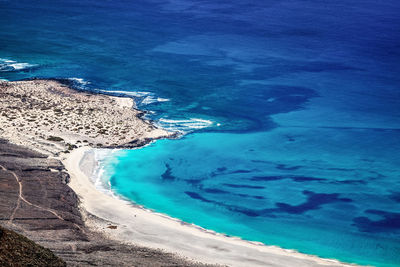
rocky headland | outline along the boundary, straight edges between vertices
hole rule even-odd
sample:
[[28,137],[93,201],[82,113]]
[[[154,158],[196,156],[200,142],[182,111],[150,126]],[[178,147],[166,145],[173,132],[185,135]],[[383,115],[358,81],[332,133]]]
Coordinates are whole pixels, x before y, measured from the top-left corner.
[[[142,118],[143,112],[136,110],[132,99],[85,92],[73,89],[67,80],[53,80],[36,79],[16,82],[0,82],[0,226],[23,235],[39,245],[15,238],[15,247],[24,247],[27,243],[29,249],[20,257],[9,253],[3,266],[25,266],[22,262],[10,264],[12,258],[28,259],[31,252],[38,251],[40,260],[47,259],[46,266],[58,266],[64,262],[69,266],[206,266],[191,259],[206,263],[236,266],[352,266],[336,261],[317,257],[224,235],[149,210],[99,191],[90,179],[94,162],[92,148],[131,148],[140,146],[158,138],[175,137],[175,134],[157,128]],[[62,262],[53,257],[45,248],[49,248]]]
[[[44,247],[48,248],[65,261],[68,266],[204,266],[204,265],[187,261],[172,254],[158,250],[141,247],[112,240],[99,233],[90,230],[84,225],[84,220],[102,220],[92,216],[79,208],[79,201],[77,196],[68,185],[69,175],[65,171],[61,162],[29,149],[0,140],[0,225],[23,235]],[[60,266],[58,261],[53,261],[56,263],[48,262],[46,266]],[[24,266],[14,261],[15,265],[9,265],[5,262],[3,266]],[[111,229],[116,226],[104,222]]]
[[[148,122],[140,118],[142,112],[135,109],[133,99],[123,98],[77,91],[69,87],[66,81],[34,79],[26,81],[8,82],[0,81],[0,226],[5,228],[2,233],[13,233],[6,229],[17,232],[39,244],[38,248],[48,248],[63,260],[54,257],[47,261],[46,266],[58,266],[65,261],[68,266],[203,266],[205,265],[183,259],[174,254],[112,240],[99,232],[91,231],[85,224],[85,220],[102,221],[81,208],[78,196],[68,185],[70,178],[61,161],[73,149],[84,146],[99,147],[135,147],[146,143],[154,139],[172,136],[169,132],[156,128]],[[22,259],[29,258],[30,252],[24,251],[19,254],[7,256],[1,266],[24,266]],[[15,247],[29,245],[29,249],[36,249],[34,242],[15,238]],[[46,260],[48,250],[40,250],[38,257]],[[110,229],[116,229],[115,225],[103,221]],[[22,261],[6,261],[15,256]],[[4,247],[5,251],[12,252],[12,247]]]
[[128,148],[142,145],[154,139],[170,137],[174,134],[154,127],[151,123],[140,118],[144,113],[134,108],[134,102],[132,98],[117,97],[74,90],[69,86],[71,82],[67,80],[51,80],[35,79],[31,80],[11,82],[0,81],[0,136],[14,143],[25,146],[50,156],[57,155],[61,152],[66,152],[80,146],[105,147],[124,147]]

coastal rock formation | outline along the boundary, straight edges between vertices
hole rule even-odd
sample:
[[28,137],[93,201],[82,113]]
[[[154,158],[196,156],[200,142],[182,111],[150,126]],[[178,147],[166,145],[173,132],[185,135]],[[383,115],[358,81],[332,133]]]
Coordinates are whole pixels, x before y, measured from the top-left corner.
[[7,266],[38,266],[59,267],[63,267],[67,264],[61,259],[53,254],[50,250],[38,245],[32,241],[21,235],[7,229],[0,227],[0,266],[6,267]]
[[130,98],[124,98],[78,91],[69,87],[68,80],[44,80],[37,79],[33,80],[10,82],[0,81],[0,133],[2,137],[12,141],[13,143],[27,146],[47,155],[54,155],[60,152],[67,152],[79,146],[90,145],[96,147],[135,147],[154,139],[171,136],[172,134],[164,130],[156,128],[148,122],[140,118],[144,113],[133,108],[135,102]]
[[[44,155],[28,149],[0,140],[0,225],[24,235],[39,244],[50,249],[57,255],[67,262],[67,266],[86,266],[90,265],[105,266],[204,266],[178,258],[174,255],[157,250],[125,244],[108,239],[100,233],[91,232],[84,224],[78,204],[78,197],[67,184],[69,175],[64,171],[63,165],[57,160],[48,158]],[[89,213],[84,216],[91,216]]]

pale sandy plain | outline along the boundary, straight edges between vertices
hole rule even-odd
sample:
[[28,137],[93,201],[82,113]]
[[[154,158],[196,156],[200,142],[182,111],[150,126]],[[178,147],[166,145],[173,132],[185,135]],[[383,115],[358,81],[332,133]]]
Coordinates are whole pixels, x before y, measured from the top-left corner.
[[93,147],[134,147],[139,144],[146,143],[146,139],[154,139],[171,136],[172,133],[156,128],[149,122],[139,118],[143,112],[134,109],[134,101],[130,98],[122,98],[99,94],[95,94],[73,90],[68,85],[68,80],[45,80],[38,79],[34,80],[12,82],[0,81],[0,136],[15,144],[26,146],[32,149],[50,156],[57,155],[61,152],[65,152],[81,146],[89,145]]
[[135,109],[132,99],[80,92],[72,89],[65,83],[55,80],[32,80],[28,81],[8,82],[0,81],[0,137],[18,145],[22,145],[45,154],[52,158],[61,159],[71,177],[69,185],[80,198],[82,215],[86,218],[85,223],[90,229],[101,232],[110,238],[117,240],[154,248],[159,248],[196,261],[234,266],[355,266],[294,251],[242,240],[238,238],[229,237],[144,209],[129,202],[99,191],[91,181],[90,176],[94,166],[93,147],[133,147],[145,144],[154,139],[174,136],[173,133],[157,128],[147,121],[140,118],[141,111]]
[[[82,147],[73,151],[63,162],[71,177],[70,187],[75,191],[81,200],[82,208],[99,219],[88,218],[86,222],[89,227],[102,232],[110,238],[131,243],[138,244],[154,248],[160,248],[166,251],[176,253],[181,256],[200,262],[233,266],[356,266],[351,264],[345,264],[337,261],[300,253],[293,250],[288,250],[273,246],[267,246],[259,243],[247,241],[206,230],[197,226],[188,224],[176,219],[145,209],[130,202],[102,192],[98,191],[90,178],[94,162],[93,149],[86,147]],[[110,225],[116,226],[116,229],[109,228]]]

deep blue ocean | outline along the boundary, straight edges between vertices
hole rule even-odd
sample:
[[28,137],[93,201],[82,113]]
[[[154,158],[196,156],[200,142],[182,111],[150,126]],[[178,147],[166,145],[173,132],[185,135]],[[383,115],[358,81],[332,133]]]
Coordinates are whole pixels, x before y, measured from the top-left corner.
[[89,0],[71,1],[0,0],[0,79],[15,80],[33,77],[56,78],[74,78],[76,84],[87,90],[106,90],[133,97],[139,108],[148,111],[147,117],[161,127],[186,133],[179,139],[157,141],[142,149],[117,151],[100,159],[105,171],[102,178],[114,192],[148,208],[223,233],[343,261],[380,266],[400,266],[400,1],[343,0],[221,1],[201,0],[107,1]]

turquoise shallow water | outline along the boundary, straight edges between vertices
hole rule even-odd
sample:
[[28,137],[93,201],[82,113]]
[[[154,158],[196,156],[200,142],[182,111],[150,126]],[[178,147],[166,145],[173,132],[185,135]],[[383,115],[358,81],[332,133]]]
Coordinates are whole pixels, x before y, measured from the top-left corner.
[[148,111],[146,116],[156,124],[171,130],[180,130],[187,134],[179,140],[162,140],[142,149],[120,152],[104,159],[104,180],[110,181],[114,191],[144,206],[217,231],[326,257],[381,266],[399,266],[400,220],[400,155],[400,64],[400,22],[398,1],[341,0],[328,2],[296,0],[272,1],[242,1],[176,0],[100,1],[0,0],[0,79],[15,80],[34,77],[55,78],[75,78],[75,85],[85,90],[103,90],[133,97],[139,108]]
[[[123,196],[149,208],[216,231],[270,244],[296,249],[302,252],[353,262],[383,266],[396,266],[399,259],[400,244],[395,230],[398,218],[395,213],[383,213],[379,210],[393,210],[396,202],[386,188],[397,182],[399,160],[387,161],[385,155],[396,153],[398,140],[391,144],[393,135],[399,138],[396,131],[386,131],[373,134],[373,139],[369,129],[358,130],[350,129],[340,134],[331,129],[307,130],[299,128],[283,128],[264,133],[256,133],[247,135],[211,133],[189,135],[180,140],[161,140],[144,148],[128,151],[120,151],[109,160],[105,160],[105,177],[110,178],[112,189]],[[370,149],[367,144],[388,147],[385,152]],[[354,148],[362,152],[356,158],[353,154]],[[296,137],[291,140],[287,135]],[[317,139],[310,140],[310,135]]]

